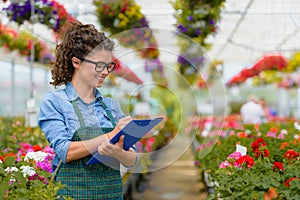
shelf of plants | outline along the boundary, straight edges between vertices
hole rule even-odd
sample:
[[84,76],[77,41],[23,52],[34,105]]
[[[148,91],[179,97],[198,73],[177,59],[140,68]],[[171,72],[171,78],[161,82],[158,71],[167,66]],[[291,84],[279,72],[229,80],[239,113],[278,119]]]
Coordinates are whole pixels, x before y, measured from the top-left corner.
[[187,125],[187,134],[196,139],[194,144],[195,164],[204,176],[205,183],[210,194],[208,199],[224,198],[237,199],[243,199],[248,196],[251,199],[298,199],[300,192],[300,143],[299,124],[295,119],[287,118],[277,118],[270,122],[258,125],[250,124],[242,124],[241,119],[239,115],[233,115],[223,119],[224,124],[219,122],[213,118],[198,118],[191,123]]

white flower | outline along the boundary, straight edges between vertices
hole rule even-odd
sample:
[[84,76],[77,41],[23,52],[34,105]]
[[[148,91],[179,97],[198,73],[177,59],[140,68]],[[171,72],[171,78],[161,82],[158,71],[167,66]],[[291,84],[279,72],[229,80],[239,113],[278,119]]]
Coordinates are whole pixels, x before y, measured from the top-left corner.
[[282,129],[281,132],[282,134],[287,135],[288,133],[289,132],[285,129]]
[[35,160],[37,162],[43,161],[48,154],[48,153],[40,151],[36,151],[38,152],[28,152],[26,155],[24,160],[27,161],[31,159]]
[[295,121],[294,125],[295,129],[300,130],[300,126],[297,121],[296,123]]
[[10,176],[10,183],[14,183],[16,181],[13,174],[11,173],[16,172],[18,172],[20,170],[16,167],[7,167],[4,171],[13,175]]
[[21,166],[20,168],[22,171],[24,177],[28,176],[32,176],[37,172],[35,172],[33,167],[27,166]]
[[19,171],[17,167],[7,167],[4,171],[8,173],[11,173],[15,171],[15,172]]

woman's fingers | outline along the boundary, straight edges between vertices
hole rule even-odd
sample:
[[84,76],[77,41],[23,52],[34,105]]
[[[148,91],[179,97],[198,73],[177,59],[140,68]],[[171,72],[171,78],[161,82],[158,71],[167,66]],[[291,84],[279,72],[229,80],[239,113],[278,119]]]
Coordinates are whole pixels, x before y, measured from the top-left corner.
[[122,151],[123,150],[124,136],[121,136],[119,141],[115,144],[112,144],[108,142],[105,142],[99,146],[98,145],[98,150],[99,154],[111,156],[115,156],[119,154],[121,150]]
[[119,119],[118,124],[117,124],[120,129],[124,128],[132,119],[130,116],[126,116],[126,117]]

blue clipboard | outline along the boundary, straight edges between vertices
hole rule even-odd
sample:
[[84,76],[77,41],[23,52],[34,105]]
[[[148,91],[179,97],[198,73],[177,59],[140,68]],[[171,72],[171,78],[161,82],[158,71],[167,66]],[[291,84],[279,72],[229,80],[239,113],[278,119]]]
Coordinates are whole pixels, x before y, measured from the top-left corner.
[[[123,149],[127,151],[133,145],[149,132],[152,129],[163,120],[163,117],[157,117],[159,118],[148,119],[144,119],[134,120],[130,121],[127,125],[114,136],[110,141],[113,144],[117,143],[122,135],[126,136],[124,138]],[[103,163],[116,161],[116,159],[112,157],[103,155],[97,153],[85,164],[89,165],[92,164],[96,164],[100,162]]]

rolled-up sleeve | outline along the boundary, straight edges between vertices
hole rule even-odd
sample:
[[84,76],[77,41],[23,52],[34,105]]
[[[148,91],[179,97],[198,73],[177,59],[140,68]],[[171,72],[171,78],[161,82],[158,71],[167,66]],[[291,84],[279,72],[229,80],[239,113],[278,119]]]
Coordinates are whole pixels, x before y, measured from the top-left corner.
[[[47,93],[43,98],[41,102],[39,115],[38,122],[41,129],[44,133],[47,139],[50,144],[50,146],[54,151],[59,160],[60,158],[65,163],[66,161],[66,155],[68,151],[72,138],[72,134],[68,130],[63,113],[59,106],[56,102],[57,100],[55,96],[51,93]],[[53,165],[57,165],[57,163],[53,163]]]

